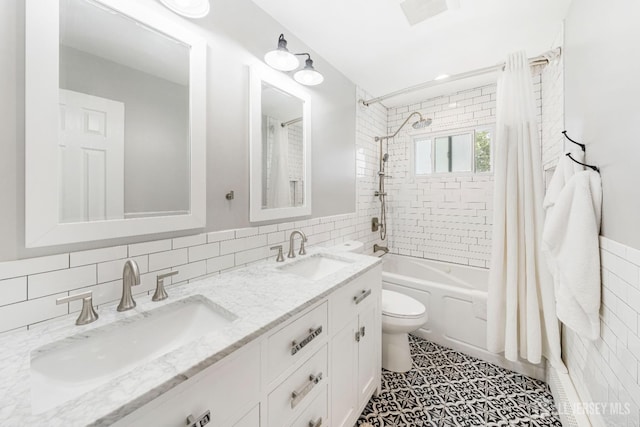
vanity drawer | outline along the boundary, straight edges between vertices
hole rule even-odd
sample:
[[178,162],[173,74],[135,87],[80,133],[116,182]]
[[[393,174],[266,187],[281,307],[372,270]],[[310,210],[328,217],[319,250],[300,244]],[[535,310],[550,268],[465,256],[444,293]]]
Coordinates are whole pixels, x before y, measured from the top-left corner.
[[278,377],[286,369],[304,358],[318,348],[320,343],[324,341],[327,334],[327,304],[326,302],[292,322],[269,337],[267,348],[267,383],[269,383]]
[[328,410],[327,406],[328,396],[328,389],[327,385],[324,385],[322,391],[294,422],[290,427],[326,427],[329,425],[328,420]]
[[364,307],[374,302],[380,298],[381,289],[382,273],[381,266],[377,266],[356,278],[350,283],[333,293],[330,298],[331,328],[335,331],[339,330],[355,315]]
[[274,390],[268,395],[268,418],[270,427],[281,427],[289,424],[292,418],[301,412],[307,405],[311,401],[316,397],[321,389],[326,394],[327,370],[327,346],[325,345],[297,370],[286,379]]
[[237,419],[238,415],[244,412],[248,406],[258,402],[260,395],[260,363],[259,346],[254,344],[246,347],[231,355],[147,404],[119,422],[117,426],[137,426],[141,425],[156,426],[184,426],[188,416],[198,417],[210,410],[210,422],[206,426],[217,427],[228,427],[233,419]]

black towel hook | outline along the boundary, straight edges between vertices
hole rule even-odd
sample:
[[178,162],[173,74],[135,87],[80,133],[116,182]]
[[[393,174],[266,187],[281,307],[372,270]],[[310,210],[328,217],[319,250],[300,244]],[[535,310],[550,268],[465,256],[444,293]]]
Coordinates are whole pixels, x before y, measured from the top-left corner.
[[[565,129],[562,133],[569,141],[581,147],[582,151],[584,152],[586,151],[585,144],[580,143],[572,139],[567,135],[567,131]],[[572,160],[576,161],[573,159],[572,159]]]
[[572,157],[571,153],[566,153],[567,158],[568,157],[574,162],[583,166],[590,168],[596,172],[600,173],[600,171],[598,167],[596,166],[586,164],[578,161]]

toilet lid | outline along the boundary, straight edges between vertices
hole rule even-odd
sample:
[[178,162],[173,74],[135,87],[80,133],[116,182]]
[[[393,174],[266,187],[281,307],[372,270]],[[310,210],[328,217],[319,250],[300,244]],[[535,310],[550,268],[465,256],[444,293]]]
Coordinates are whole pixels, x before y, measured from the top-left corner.
[[415,299],[413,298],[398,292],[387,290],[382,290],[382,314],[387,316],[403,318],[415,318],[423,316],[426,310],[424,305]]

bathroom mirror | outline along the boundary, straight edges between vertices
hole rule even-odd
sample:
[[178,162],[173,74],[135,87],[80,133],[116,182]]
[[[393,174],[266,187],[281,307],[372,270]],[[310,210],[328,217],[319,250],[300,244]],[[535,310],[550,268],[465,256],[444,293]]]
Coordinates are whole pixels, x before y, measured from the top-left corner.
[[255,222],[277,219],[297,217],[311,214],[310,169],[310,98],[304,89],[285,75],[256,63],[250,70],[250,170],[251,177],[250,200],[250,221]]
[[202,39],[193,35],[175,20],[138,2],[121,0],[26,0],[26,219],[26,247],[34,247],[205,227],[205,107],[206,45]]

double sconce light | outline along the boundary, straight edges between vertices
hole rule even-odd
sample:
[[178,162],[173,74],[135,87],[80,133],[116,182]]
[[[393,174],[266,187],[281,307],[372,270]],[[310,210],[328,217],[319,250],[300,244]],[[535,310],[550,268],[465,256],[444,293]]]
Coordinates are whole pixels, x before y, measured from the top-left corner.
[[293,77],[298,83],[309,86],[317,85],[323,82],[324,78],[313,66],[313,61],[308,53],[291,53],[287,48],[287,42],[281,33],[278,40],[278,48],[267,53],[264,58],[266,63],[274,69],[282,71],[293,71],[301,65],[297,56],[307,56],[304,67],[294,73]]

